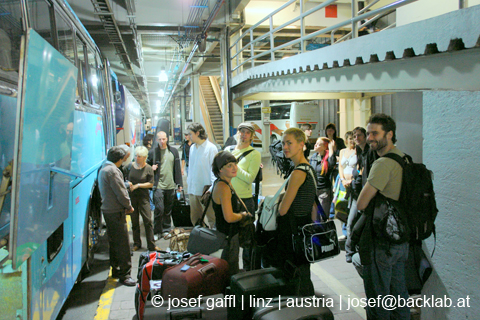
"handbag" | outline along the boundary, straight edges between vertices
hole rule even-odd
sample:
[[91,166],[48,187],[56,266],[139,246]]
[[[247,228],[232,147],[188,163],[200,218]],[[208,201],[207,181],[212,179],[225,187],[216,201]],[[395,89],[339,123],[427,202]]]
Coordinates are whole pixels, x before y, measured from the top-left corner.
[[333,257],[340,254],[340,250],[335,223],[331,220],[327,221],[327,218],[319,202],[318,198],[316,198],[315,203],[317,207],[317,221],[300,227],[296,227],[294,217],[290,215],[290,222],[292,230],[292,241],[297,265],[307,263],[313,263]]
[[283,199],[284,193],[283,191],[290,178],[290,175],[278,190],[275,195],[271,196],[266,196],[261,205],[262,207],[261,213],[259,218],[259,222],[262,226],[265,231],[272,231],[277,229],[277,218],[279,214],[278,211],[280,203]]
[[223,233],[217,230],[206,227],[204,221],[205,216],[212,197],[212,193],[210,193],[203,213],[196,226],[191,230],[187,245],[187,251],[193,253],[199,253],[208,255],[219,250],[224,248],[228,242],[227,236]]

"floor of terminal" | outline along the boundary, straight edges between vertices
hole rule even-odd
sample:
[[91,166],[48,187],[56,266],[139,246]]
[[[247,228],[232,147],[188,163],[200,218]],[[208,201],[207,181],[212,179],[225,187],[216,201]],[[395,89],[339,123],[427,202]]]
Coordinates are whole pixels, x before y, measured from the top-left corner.
[[[116,320],[125,319],[136,319],[134,301],[135,287],[129,287],[121,285],[115,280],[108,277],[109,268],[108,259],[108,242],[105,234],[101,240],[102,244],[95,256],[95,267],[91,274],[75,287],[70,296],[59,319],[67,320],[74,319]],[[311,266],[312,279],[317,296],[324,299],[325,305],[331,309],[336,319],[345,320],[366,319],[365,311],[358,303],[359,299],[365,297],[363,283],[352,264],[345,263],[345,254],[343,250],[337,257],[316,263]],[[278,176],[275,169],[272,165],[269,158],[264,158],[264,181],[262,185],[262,195],[274,194],[282,184],[283,179]],[[142,248],[141,250],[133,253],[132,260],[132,277],[136,279],[139,255],[147,248]],[[168,247],[168,241],[161,239],[155,243],[164,250]],[[338,234],[341,234],[341,224],[336,221]],[[144,237],[142,225],[142,237]]]

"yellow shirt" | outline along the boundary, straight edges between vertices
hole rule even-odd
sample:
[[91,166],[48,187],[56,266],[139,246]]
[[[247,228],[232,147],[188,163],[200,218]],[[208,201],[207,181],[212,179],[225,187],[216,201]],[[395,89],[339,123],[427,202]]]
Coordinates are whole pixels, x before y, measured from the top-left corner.
[[[260,151],[254,150],[242,159],[238,164],[237,176],[231,180],[232,185],[239,197],[244,199],[252,197],[252,184],[259,170],[261,162],[261,156]],[[241,154],[247,151],[254,149],[251,145],[245,148],[240,150],[234,149],[231,153],[238,159],[241,155]]]

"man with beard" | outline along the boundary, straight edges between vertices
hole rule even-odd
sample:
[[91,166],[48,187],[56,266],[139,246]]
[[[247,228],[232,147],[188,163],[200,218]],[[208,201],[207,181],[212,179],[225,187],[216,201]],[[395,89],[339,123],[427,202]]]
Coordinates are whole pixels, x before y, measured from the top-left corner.
[[[365,222],[358,246],[360,258],[363,268],[363,276],[365,291],[367,299],[375,299],[379,296],[384,297],[390,295],[407,299],[408,295],[405,278],[405,263],[407,259],[409,249],[408,242],[397,244],[393,243],[386,239],[381,237],[379,232],[372,225],[373,207],[378,193],[390,199],[399,200],[402,183],[403,168],[394,160],[383,156],[388,153],[393,153],[403,157],[404,155],[394,144],[396,140],[396,123],[390,116],[383,114],[375,114],[370,117],[367,127],[367,142],[372,150],[377,153],[379,157],[373,164],[368,176],[367,182],[363,188],[357,200],[357,210],[367,210],[363,213],[371,218]],[[368,304],[367,309],[367,319],[410,319],[410,312],[407,306],[387,310],[379,304],[373,305]]]

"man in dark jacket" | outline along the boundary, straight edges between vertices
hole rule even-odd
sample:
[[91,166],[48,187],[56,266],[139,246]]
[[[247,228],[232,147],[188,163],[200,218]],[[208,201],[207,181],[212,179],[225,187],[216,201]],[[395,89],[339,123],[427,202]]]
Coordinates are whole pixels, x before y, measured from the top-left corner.
[[168,143],[168,137],[165,132],[159,131],[156,135],[158,146],[150,150],[147,161],[155,172],[154,183],[154,202],[155,206],[154,215],[154,233],[157,239],[169,232],[171,228],[171,212],[176,191],[181,191],[183,186],[182,178],[181,165],[179,154],[176,148],[172,148]]
[[121,283],[128,286],[135,286],[135,281],[130,277],[131,267],[131,262],[129,238],[126,221],[126,214],[134,212],[127,190],[124,186],[123,175],[119,168],[123,161],[125,156],[125,152],[120,146],[115,146],[108,151],[107,160],[103,165],[99,173],[98,178],[99,188],[102,199],[101,209],[106,223],[109,245],[110,264],[112,268],[112,277],[118,278]]

